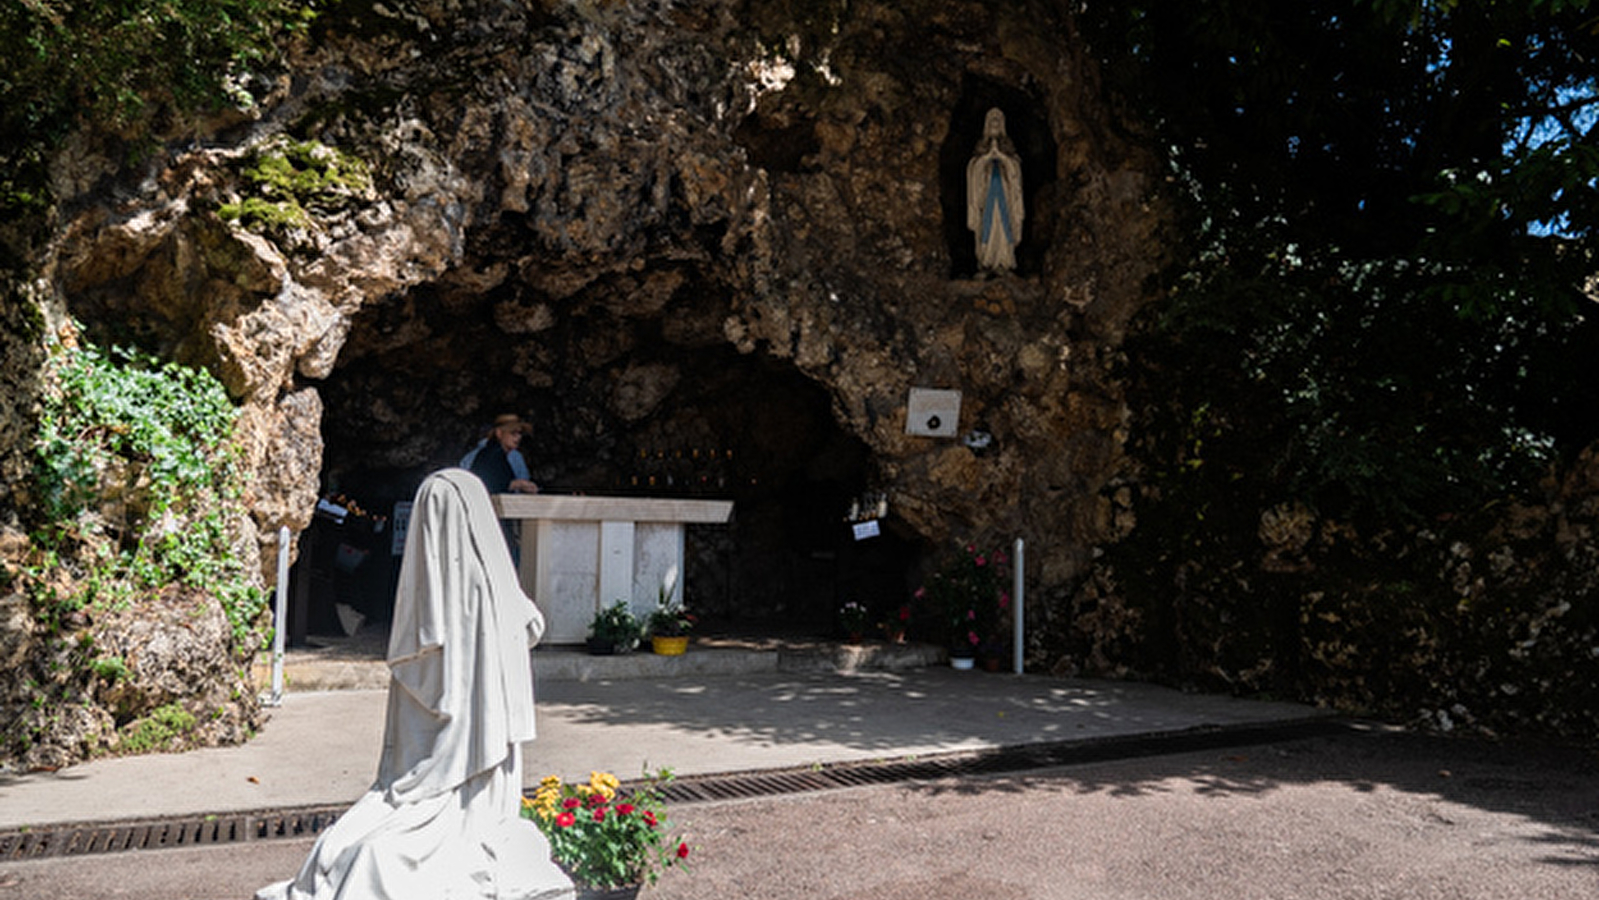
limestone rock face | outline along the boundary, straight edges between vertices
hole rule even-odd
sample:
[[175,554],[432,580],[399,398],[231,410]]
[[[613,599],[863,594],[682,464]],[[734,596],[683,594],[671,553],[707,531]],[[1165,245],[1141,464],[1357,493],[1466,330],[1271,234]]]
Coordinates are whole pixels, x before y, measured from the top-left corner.
[[[869,458],[865,480],[890,492],[897,526],[931,547],[956,539],[1029,537],[1048,580],[1070,578],[1110,521],[1086,501],[1118,466],[1123,413],[1111,371],[1126,321],[1150,297],[1145,285],[1164,257],[1155,166],[1093,91],[1094,74],[1064,19],[1040,6],[1025,27],[978,4],[866,4],[841,17],[828,47],[806,46],[813,23],[790,21],[758,4],[688,13],[647,4],[506,27],[496,40],[525,48],[518,58],[483,55],[504,88],[478,106],[449,107],[420,94],[407,107],[430,115],[414,133],[488,186],[461,201],[465,239],[455,269],[417,289],[371,300],[357,316],[336,372],[325,387],[329,470],[355,475],[363,467],[402,469],[448,460],[472,429],[501,408],[534,413],[541,426],[533,444],[547,482],[587,489],[609,488],[641,451],[746,444],[744,458],[767,451],[704,368],[782,369],[827,397],[830,424]],[[1031,216],[1016,277],[976,279],[958,176],[990,104],[1008,104],[1029,169]],[[963,391],[962,434],[979,429],[992,439],[985,450],[905,435],[904,406],[914,385]],[[787,30],[801,46],[779,57],[754,38]],[[441,69],[467,54],[441,37],[428,65]],[[419,65],[385,70],[382,83],[419,85]],[[772,461],[769,481],[805,463]],[[776,381],[769,402],[789,402]]]
[[[238,441],[250,471],[248,540],[269,583],[278,526],[304,529],[323,487],[365,492],[369,507],[406,497],[429,468],[453,462],[496,412],[517,411],[538,425],[528,448],[538,482],[558,490],[716,493],[738,501],[738,530],[695,552],[718,585],[703,602],[728,614],[830,616],[837,590],[864,591],[872,603],[897,603],[934,553],[956,543],[1030,540],[1029,575],[1045,586],[1072,579],[1115,522],[1094,499],[1120,466],[1124,409],[1112,372],[1124,330],[1165,259],[1160,165],[1101,95],[1091,59],[1059,4],[928,0],[819,5],[737,0],[620,3],[406,0],[329,9],[244,122],[178,142],[120,170],[88,148],[61,161],[62,221],[38,261],[44,300],[81,320],[94,341],[124,342],[216,372],[241,408]],[[964,216],[963,169],[989,107],[1002,107],[1023,163],[1027,219],[1014,274],[979,278]],[[368,164],[371,184],[304,201],[307,216],[256,226],[220,214],[247,199],[275,199],[247,173],[252,156],[282,140],[313,142]],[[908,436],[904,416],[911,387],[958,389],[964,398],[955,440]],[[843,513],[861,492],[887,498],[886,538],[874,547],[836,546]]]
[[[450,461],[496,410],[517,410],[540,421],[535,456],[545,482],[586,490],[628,485],[641,453],[717,448],[742,460],[736,482],[789,483],[811,465],[792,444],[765,442],[740,404],[793,404],[792,391],[813,391],[830,410],[819,426],[859,447],[831,502],[843,509],[845,482],[888,492],[900,534],[928,548],[956,539],[1029,537],[1044,581],[1068,579],[1111,524],[1090,499],[1118,467],[1123,412],[1111,371],[1123,331],[1165,255],[1157,164],[1109,109],[1068,17],[1049,4],[997,12],[980,3],[855,4],[826,23],[781,4],[549,4],[524,13],[499,4],[422,2],[331,14],[252,127],[161,161],[131,199],[86,205],[58,243],[55,286],[76,316],[130,331],[159,351],[214,368],[244,407],[240,436],[256,474],[251,503],[262,538],[307,523],[321,471],[357,484],[383,471],[398,499],[427,467]],[[218,205],[251,194],[240,160],[268,135],[284,130],[371,162],[372,191],[299,227],[255,233],[217,218]],[[978,278],[965,221],[962,170],[989,106],[1004,107],[1026,168],[1028,218],[1014,276]],[[959,433],[982,432],[986,447],[907,436],[903,416],[910,387],[958,388],[964,396]]]

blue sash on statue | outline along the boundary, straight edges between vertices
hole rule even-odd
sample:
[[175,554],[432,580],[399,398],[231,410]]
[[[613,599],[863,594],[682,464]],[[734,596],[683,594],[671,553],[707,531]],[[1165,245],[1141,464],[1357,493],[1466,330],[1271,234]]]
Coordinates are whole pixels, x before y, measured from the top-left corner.
[[1008,244],[1014,245],[1015,241],[1012,235],[1001,171],[1001,164],[992,160],[989,164],[990,174],[987,191],[985,196],[982,220],[981,241],[986,244],[990,240],[991,226],[996,214],[1003,230],[1005,239]]

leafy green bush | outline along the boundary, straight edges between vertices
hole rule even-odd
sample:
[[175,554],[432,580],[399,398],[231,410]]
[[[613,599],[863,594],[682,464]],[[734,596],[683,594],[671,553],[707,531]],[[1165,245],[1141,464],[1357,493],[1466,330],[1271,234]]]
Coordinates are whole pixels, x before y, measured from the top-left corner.
[[249,102],[240,86],[245,75],[276,56],[278,36],[303,30],[323,4],[320,0],[84,0],[27,0],[0,5],[0,219],[48,204],[46,169],[48,155],[69,132],[85,123],[112,127],[131,135],[143,130],[137,125],[152,104],[180,113]]
[[197,721],[194,715],[188,712],[180,704],[172,703],[155,709],[148,715],[132,723],[121,731],[120,749],[129,753],[148,753],[164,749],[174,740],[180,738],[195,728]]
[[254,651],[251,636],[265,606],[265,595],[251,581],[229,538],[229,517],[243,515],[239,505],[243,475],[231,440],[236,412],[221,384],[211,374],[119,348],[107,353],[89,345],[54,344],[50,349],[36,445],[35,478],[43,520],[33,535],[46,554],[41,570],[71,562],[83,593],[61,598],[42,585],[34,600],[47,624],[89,605],[123,603],[137,594],[175,584],[214,593],[228,616],[240,653]]

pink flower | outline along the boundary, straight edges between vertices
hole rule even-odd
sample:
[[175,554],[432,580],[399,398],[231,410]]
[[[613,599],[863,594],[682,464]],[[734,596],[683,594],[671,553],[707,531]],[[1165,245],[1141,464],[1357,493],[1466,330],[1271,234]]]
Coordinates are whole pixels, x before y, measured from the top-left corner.
[[976,619],[976,615],[975,610],[969,609],[966,617],[968,621],[973,621]]
[[915,599],[925,599],[926,591],[925,587],[919,587],[914,593],[913,595]]
[[982,567],[986,565],[987,561],[986,557],[982,555],[978,555],[975,559],[975,566]]
[[968,640],[971,645],[975,646],[980,643],[980,638],[974,631],[968,632]]
[[1010,598],[1007,592],[1001,592],[999,599],[999,606],[1002,610],[1007,609],[1010,603]]
[[570,812],[563,812],[556,817],[555,821],[556,825],[563,828],[570,827],[575,824],[576,819],[574,814]]
[[976,549],[974,544],[968,544],[966,547],[966,551],[969,553],[976,554]]

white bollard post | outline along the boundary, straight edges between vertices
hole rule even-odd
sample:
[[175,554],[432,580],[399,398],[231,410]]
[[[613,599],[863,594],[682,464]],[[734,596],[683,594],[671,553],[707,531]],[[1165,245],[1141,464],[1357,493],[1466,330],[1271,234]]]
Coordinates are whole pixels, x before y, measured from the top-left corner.
[[290,531],[287,526],[281,526],[279,534],[276,593],[271,681],[271,693],[265,705],[278,706],[282,704],[284,692],[284,668],[288,605],[289,559],[289,545]]
[[1015,539],[1013,559],[1013,674],[1023,674],[1024,668],[1024,540],[1019,537]]

